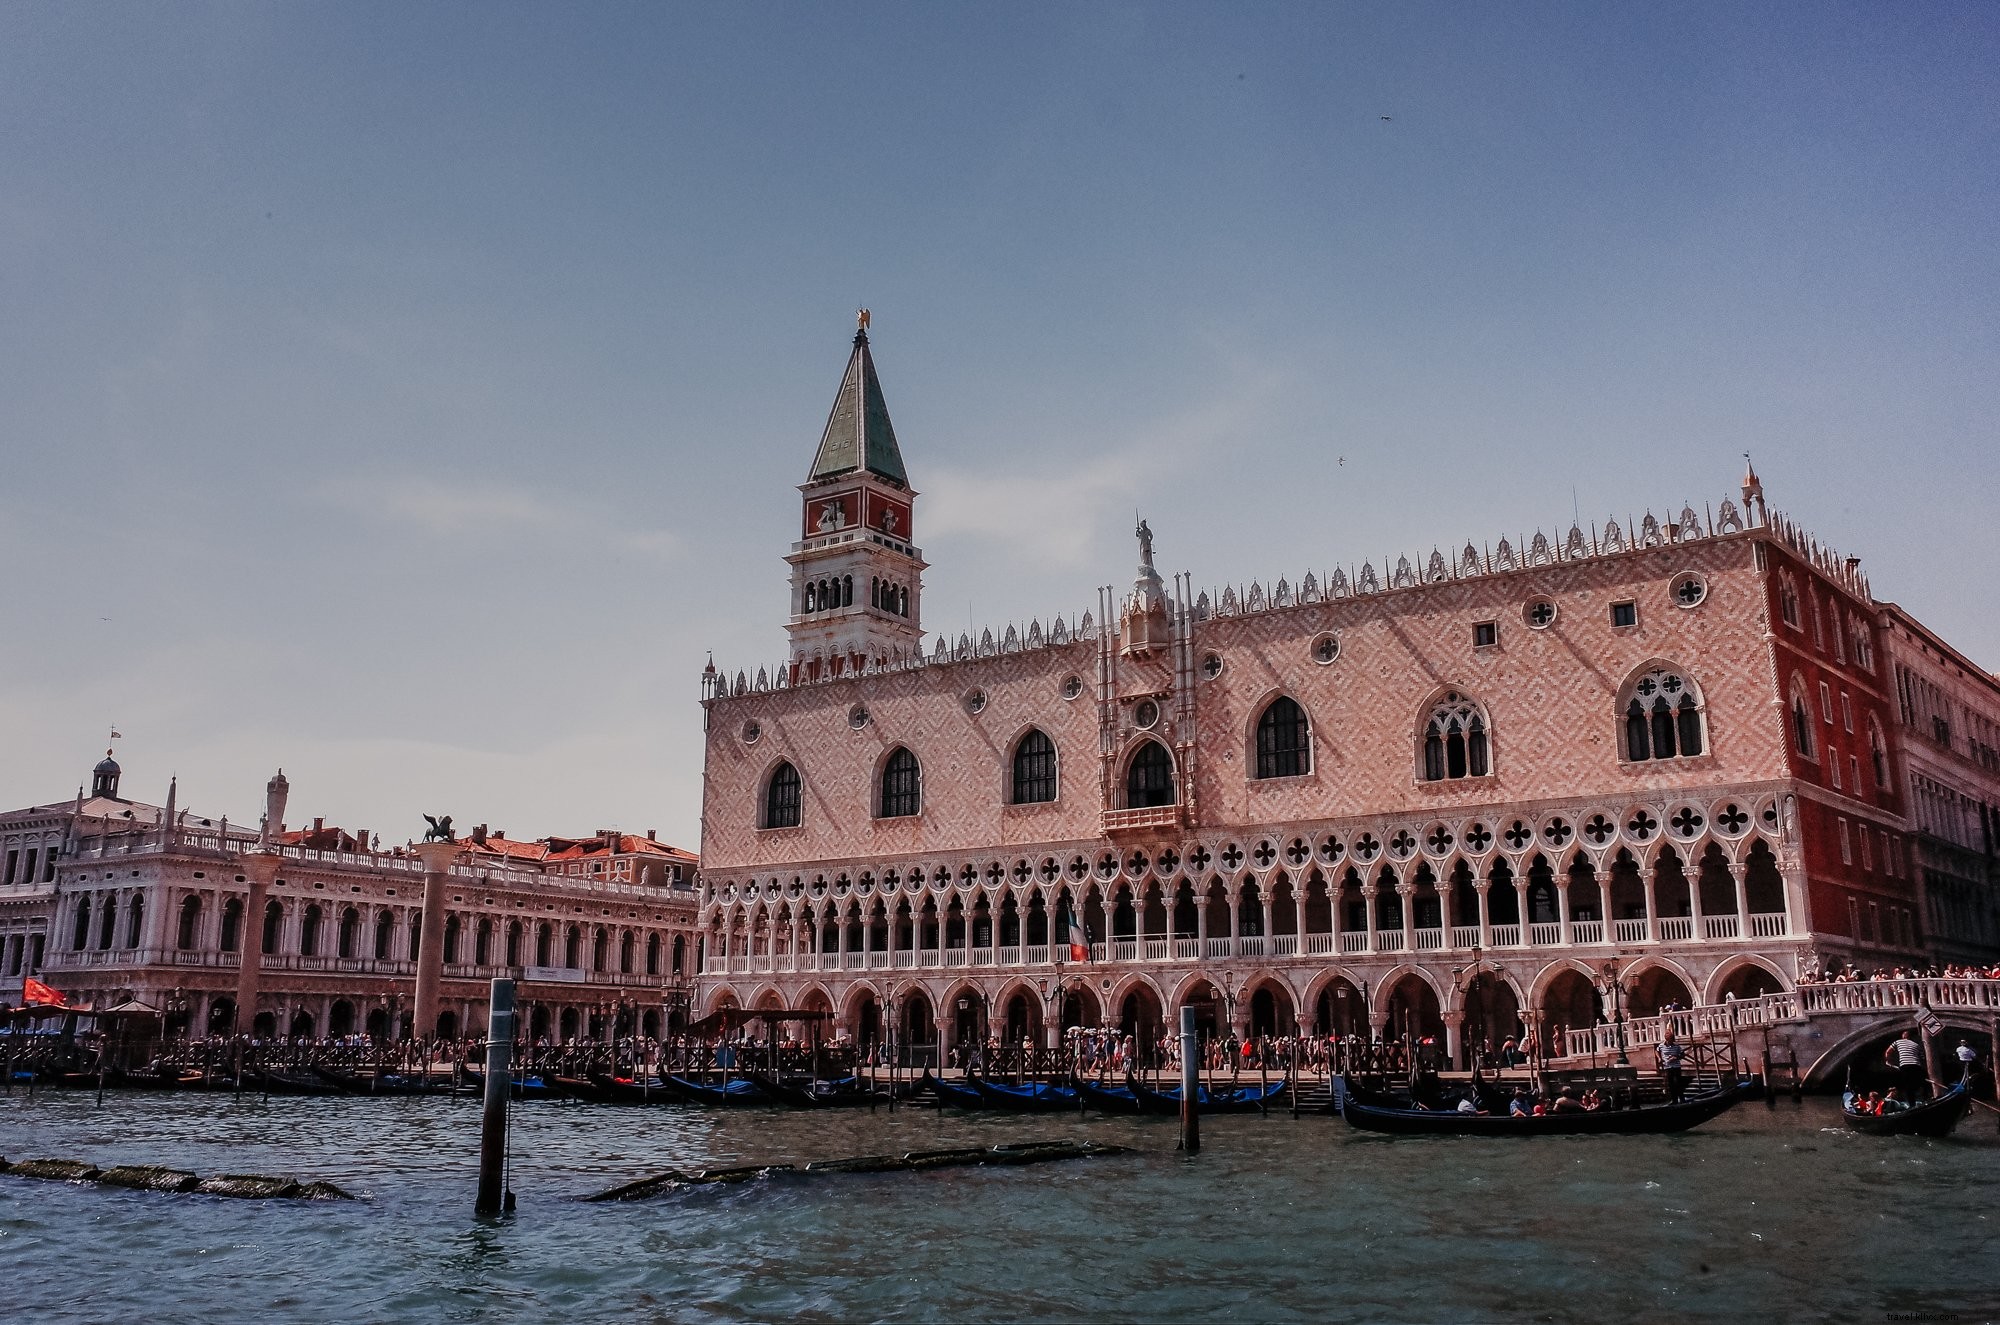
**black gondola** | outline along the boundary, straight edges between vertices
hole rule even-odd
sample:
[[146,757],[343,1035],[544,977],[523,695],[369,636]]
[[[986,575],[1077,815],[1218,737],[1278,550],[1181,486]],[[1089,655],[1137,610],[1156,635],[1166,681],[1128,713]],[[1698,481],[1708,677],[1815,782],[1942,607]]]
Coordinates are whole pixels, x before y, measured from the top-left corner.
[[662,1079],[665,1088],[690,1102],[712,1106],[766,1105],[776,1102],[753,1082],[745,1078],[730,1078],[721,1086],[703,1084],[669,1074]]
[[926,1072],[920,1082],[933,1093],[942,1104],[971,1109],[982,1109],[987,1107],[987,1102],[977,1089],[961,1082],[951,1082]]
[[1078,1092],[1072,1087],[1046,1083],[1030,1083],[1018,1086],[988,1081],[974,1076],[972,1084],[988,1107],[1015,1112],[1050,1112],[1077,1111],[1081,1105]]
[[1472,1114],[1449,1108],[1430,1110],[1387,1106],[1368,1102],[1365,1094],[1348,1087],[1342,1114],[1352,1126],[1364,1130],[1404,1135],[1524,1136],[1669,1133],[1687,1130],[1720,1115],[1751,1093],[1741,1084],[1730,1084],[1715,1092],[1681,1102],[1619,1110],[1605,1109],[1516,1117],[1504,1113]]
[[1843,1111],[1847,1125],[1854,1130],[1872,1135],[1910,1135],[1942,1139],[1952,1132],[1970,1109],[1972,1098],[1966,1084],[1962,1082],[1935,1098],[1894,1113],[1878,1115],[1855,1112],[1851,1106],[1854,1096],[1851,1091],[1843,1097]]
[[766,1074],[750,1073],[746,1077],[777,1102],[801,1108],[825,1108],[886,1106],[891,1098],[886,1090],[872,1090],[860,1078],[852,1076],[837,1079],[790,1082]]
[[1130,1084],[1115,1086],[1102,1085],[1085,1079],[1079,1079],[1075,1086],[1089,1106],[1102,1112],[1122,1114],[1137,1114],[1143,1112],[1140,1101]]
[[[1224,1089],[1199,1088],[1196,1099],[1198,1113],[1202,1115],[1236,1113],[1265,1112],[1289,1086],[1281,1081],[1260,1088],[1248,1086]],[[1156,1091],[1133,1079],[1128,1084],[1143,1113],[1178,1115],[1181,1108],[1180,1088],[1176,1086],[1164,1091]]]

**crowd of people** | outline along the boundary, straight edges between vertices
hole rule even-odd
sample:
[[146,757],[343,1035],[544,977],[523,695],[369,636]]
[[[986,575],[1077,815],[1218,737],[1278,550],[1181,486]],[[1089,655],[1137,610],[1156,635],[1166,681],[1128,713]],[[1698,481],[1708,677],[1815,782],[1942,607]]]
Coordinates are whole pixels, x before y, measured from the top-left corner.
[[1848,963],[1837,967],[1830,965],[1821,972],[1805,972],[1798,981],[1803,984],[1861,983],[1879,981],[1921,979],[2000,979],[2000,963],[1985,965],[1954,963],[1862,969]]

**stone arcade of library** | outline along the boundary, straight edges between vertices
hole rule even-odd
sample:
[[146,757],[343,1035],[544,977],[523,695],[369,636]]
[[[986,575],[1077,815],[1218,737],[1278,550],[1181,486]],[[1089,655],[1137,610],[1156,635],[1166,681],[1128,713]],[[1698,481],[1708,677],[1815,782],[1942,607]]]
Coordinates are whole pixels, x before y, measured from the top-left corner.
[[[703,1008],[824,1010],[844,1035],[929,1048],[994,1036],[1048,1043],[1064,1025],[1114,1026],[1148,1038],[1187,1004],[1215,1031],[1438,1035],[1456,1059],[1531,1025],[1545,1034],[1663,1007],[1782,992],[1830,962],[1887,966],[2000,952],[1994,840],[2000,825],[1999,682],[1871,590],[1859,570],[1767,506],[1754,470],[1731,501],[1401,559],[1216,591],[1156,570],[1153,531],[1141,522],[1132,587],[1101,590],[1093,612],[924,644],[914,499],[863,325],[806,482],[791,566],[790,656],[755,672],[709,669],[702,844]],[[1912,805],[1911,766],[1922,769],[1924,806]]]

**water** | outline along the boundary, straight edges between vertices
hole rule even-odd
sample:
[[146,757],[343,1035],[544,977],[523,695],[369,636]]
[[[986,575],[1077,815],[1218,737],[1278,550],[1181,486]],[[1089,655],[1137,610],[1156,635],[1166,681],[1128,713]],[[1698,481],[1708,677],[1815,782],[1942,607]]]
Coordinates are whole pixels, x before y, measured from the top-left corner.
[[[1898,1311],[1973,1321],[2000,1318],[2000,1237],[1992,1202],[2000,1161],[1992,1114],[1977,1110],[1951,1141],[1867,1138],[1842,1131],[1831,1100],[1744,1106],[1687,1136],[1503,1141],[1367,1137],[1328,1117],[1204,1119],[1201,1156],[1177,1156],[1173,1120],[996,1116],[921,1111],[790,1113],[536,1103],[515,1106],[517,1216],[494,1224],[470,1216],[478,1106],[439,1099],[245,1099],[183,1095],[47,1093],[0,1099],[0,1153],[328,1178],[368,1199],[351,1203],[260,1203],[0,1178],[0,1296],[11,1319],[44,1321],[435,1320],[1440,1321],[1730,1319],[1879,1321]],[[654,1171],[1019,1140],[1069,1135],[1132,1145],[1140,1154],[1043,1166],[769,1180],[627,1204],[587,1205],[571,1199]]]

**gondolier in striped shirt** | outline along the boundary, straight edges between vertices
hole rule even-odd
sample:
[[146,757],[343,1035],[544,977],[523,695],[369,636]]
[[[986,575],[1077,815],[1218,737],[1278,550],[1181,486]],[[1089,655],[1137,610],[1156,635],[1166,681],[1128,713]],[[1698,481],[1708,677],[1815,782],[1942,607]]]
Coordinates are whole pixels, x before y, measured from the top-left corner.
[[1657,1050],[1657,1059],[1664,1078],[1668,1101],[1676,1103],[1681,1101],[1685,1093],[1684,1077],[1685,1049],[1678,1041],[1676,1033],[1669,1028]]
[[1906,1027],[1897,1039],[1888,1046],[1884,1056],[1885,1064],[1893,1068],[1897,1075],[1899,1088],[1904,1099],[1915,1101],[1928,1096],[1928,1083],[1924,1065],[1922,1048]]

